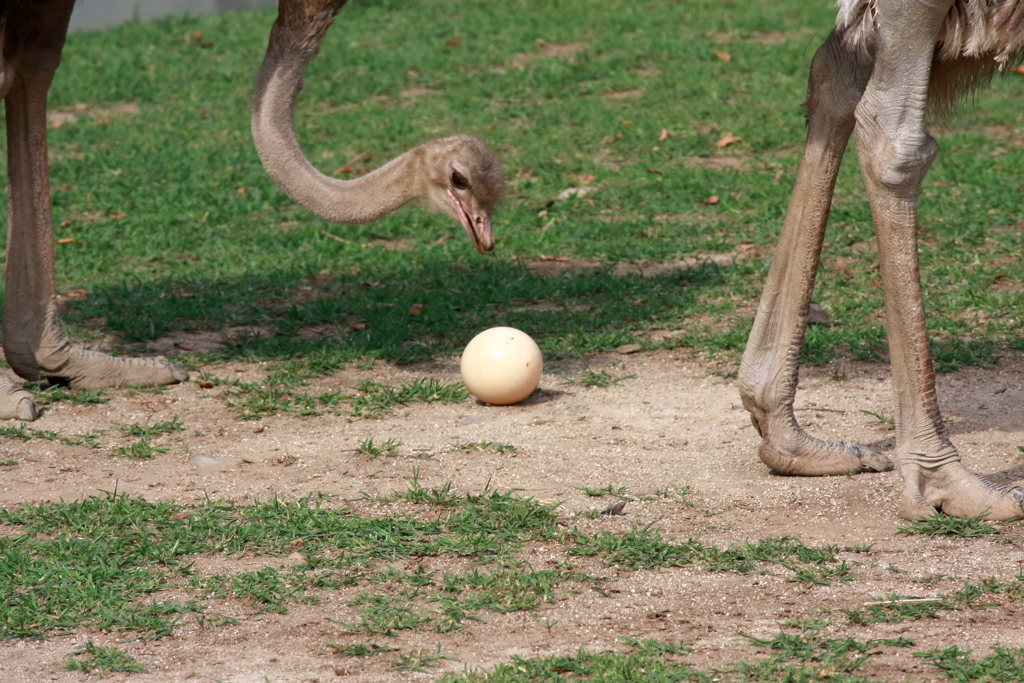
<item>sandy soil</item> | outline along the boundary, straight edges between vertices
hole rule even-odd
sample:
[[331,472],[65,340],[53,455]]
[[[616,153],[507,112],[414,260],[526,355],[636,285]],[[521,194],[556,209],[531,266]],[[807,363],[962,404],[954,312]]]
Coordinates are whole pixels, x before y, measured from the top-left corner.
[[[655,520],[669,539],[700,538],[721,548],[749,539],[789,535],[812,546],[874,544],[869,554],[842,553],[841,558],[864,563],[851,583],[827,586],[788,582],[783,573],[744,575],[688,569],[630,571],[579,561],[579,568],[619,579],[607,598],[586,589],[533,612],[486,614],[457,633],[407,631],[395,638],[371,638],[404,652],[438,649],[450,658],[428,674],[395,672],[398,651],[368,658],[337,658],[327,643],[361,641],[327,619],[354,620],[346,590],[326,594],[324,605],[295,607],[287,614],[258,614],[242,601],[215,605],[240,623],[203,630],[190,622],[158,642],[125,642],[124,634],[80,632],[47,640],[0,642],[0,680],[11,683],[82,680],[85,675],[60,670],[69,653],[90,639],[103,646],[118,643],[152,673],[130,675],[134,681],[348,681],[423,680],[466,667],[491,667],[516,655],[528,657],[623,648],[619,636],[691,642],[695,650],[684,659],[701,668],[764,656],[738,633],[772,638],[784,620],[832,610],[837,625],[832,634],[862,639],[904,636],[916,641],[915,647],[871,658],[857,674],[882,680],[940,681],[937,671],[909,653],[956,645],[986,656],[991,646],[1024,647],[1024,604],[1008,602],[992,609],[944,612],[939,618],[868,626],[842,626],[844,612],[892,592],[932,596],[990,576],[1008,582],[1022,570],[1021,526],[1011,526],[999,536],[968,540],[897,535],[897,473],[811,479],[772,476],[756,458],[757,438],[731,380],[712,373],[716,369],[673,352],[592,357],[589,367],[635,377],[609,388],[584,388],[562,379],[580,369],[564,365],[543,376],[542,391],[518,406],[497,408],[468,399],[455,405],[411,404],[379,419],[349,422],[344,415],[237,420],[221,399],[223,389],[187,382],[159,394],[110,391],[107,404],[79,406],[59,402],[31,427],[71,434],[107,429],[100,451],[46,441],[0,439],[0,460],[16,459],[19,465],[0,468],[0,505],[74,499],[116,489],[152,499],[198,502],[208,496],[242,502],[323,492],[349,499],[404,490],[415,469],[426,488],[450,482],[460,492],[477,492],[488,486],[559,502],[566,521],[590,532],[603,528],[620,532]],[[1010,358],[991,370],[971,369],[939,377],[945,415],[970,468],[988,473],[1020,466],[1024,441],[1024,360]],[[797,405],[800,419],[817,435],[878,443],[888,437],[861,409],[893,414],[887,367],[879,365],[838,362],[828,367],[803,370]],[[134,462],[109,456],[118,423],[169,420],[177,414],[187,429],[159,440],[171,449],[150,462]],[[457,362],[347,370],[315,382],[327,388],[354,388],[363,377],[391,383],[427,377],[458,381]],[[628,502],[622,516],[571,517],[615,500],[589,497],[579,489],[610,485],[637,496],[671,485],[690,486],[698,507],[663,498]],[[401,441],[397,457],[371,460],[353,450],[368,436]],[[206,367],[216,375],[258,380],[266,369],[258,364]],[[511,442],[515,453],[456,450],[455,443]],[[563,557],[559,547],[529,547],[524,554],[535,566]]]

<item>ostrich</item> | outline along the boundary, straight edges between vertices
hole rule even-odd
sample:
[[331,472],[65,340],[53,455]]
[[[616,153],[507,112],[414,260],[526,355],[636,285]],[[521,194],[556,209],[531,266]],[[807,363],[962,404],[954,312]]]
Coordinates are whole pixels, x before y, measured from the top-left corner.
[[[741,364],[739,383],[742,400],[762,438],[758,456],[774,473],[793,475],[829,475],[898,468],[904,483],[898,512],[906,519],[921,519],[941,512],[953,515],[983,515],[992,520],[1024,517],[1024,489],[995,482],[966,469],[948,435],[937,402],[934,367],[930,356],[917,260],[916,219],[921,182],[937,152],[937,143],[925,130],[926,109],[949,111],[957,97],[1024,57],[1024,0],[841,0],[837,26],[816,53],[811,64],[807,100],[808,135],[783,229]],[[894,389],[897,401],[896,444],[890,457],[855,443],[822,441],[807,434],[797,422],[793,410],[799,358],[828,214],[839,166],[851,134],[855,137],[862,172],[872,212],[881,267]]]
[[[8,242],[2,351],[14,372],[28,380],[48,380],[84,390],[128,384],[163,385],[188,380],[186,371],[162,358],[118,358],[80,347],[65,337],[58,318],[46,140],[46,95],[59,63],[74,0],[26,0],[0,4],[0,96],[5,100],[8,150]],[[350,182],[330,179],[316,171],[300,152],[293,128],[292,112],[305,68],[345,0],[280,0],[279,13],[255,87],[252,109],[253,134],[260,156],[272,178],[293,198],[328,220],[346,223],[368,223],[412,200],[421,200],[461,222],[479,253],[493,249],[490,215],[504,185],[500,162],[478,141],[467,136],[456,136],[423,144],[364,177]],[[34,420],[38,414],[31,394],[0,373],[0,419]]]
[[323,218],[337,223],[356,224],[371,222],[417,199],[461,222],[477,251],[482,254],[493,249],[490,214],[501,193],[504,183],[500,164],[490,151],[477,139],[462,135],[431,141],[407,152],[364,177],[347,182],[328,177],[314,168],[302,153],[294,132],[293,109],[308,62],[317,52],[324,34],[346,0],[282,0],[269,40],[268,49],[255,83],[251,112],[253,138],[264,167],[275,182],[293,199]]

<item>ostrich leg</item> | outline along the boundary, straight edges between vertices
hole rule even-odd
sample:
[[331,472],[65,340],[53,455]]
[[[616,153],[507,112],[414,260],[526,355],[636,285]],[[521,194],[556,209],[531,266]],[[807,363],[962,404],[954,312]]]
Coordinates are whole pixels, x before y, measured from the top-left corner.
[[873,216],[881,265],[894,387],[897,403],[895,460],[904,482],[899,514],[908,519],[926,518],[939,510],[952,515],[985,515],[990,519],[1011,519],[1023,516],[1024,489],[994,484],[966,470],[946,433],[937,402],[934,370],[930,354],[920,285],[916,237],[916,220],[921,182],[937,152],[937,142],[924,130],[924,117],[934,46],[952,0],[928,3],[906,0],[878,1],[878,46],[873,73],[856,111],[856,143]]
[[840,164],[854,126],[854,112],[871,72],[870,59],[842,48],[839,34],[834,31],[818,50],[812,62],[807,96],[808,134],[781,236],[741,364],[739,382],[742,400],[762,438],[758,456],[774,473],[794,475],[831,475],[892,468],[886,456],[850,442],[824,442],[807,434],[796,421],[793,409],[801,347],[833,191]]
[[[59,61],[74,0],[41,0],[36,2],[6,3],[3,59],[5,76],[13,76],[5,98],[8,152],[8,242],[3,333],[4,356],[18,375],[29,380],[49,379],[68,384],[74,388],[92,389],[128,383],[151,385],[167,384],[187,380],[187,372],[161,359],[116,358],[75,346],[63,335],[58,318],[46,142],[46,96]],[[5,382],[0,385],[0,417],[30,419],[36,417],[30,394]]]

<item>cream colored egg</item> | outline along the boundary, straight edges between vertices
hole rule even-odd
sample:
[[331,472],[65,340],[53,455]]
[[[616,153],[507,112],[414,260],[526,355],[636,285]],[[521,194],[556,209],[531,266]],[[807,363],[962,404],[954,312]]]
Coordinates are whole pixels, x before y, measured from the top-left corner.
[[510,405],[519,402],[531,394],[538,385],[543,369],[543,360],[539,347],[531,337],[522,331],[509,327],[495,327],[484,331],[475,336],[466,347],[462,355],[460,369],[463,381],[469,391],[481,401],[495,405]]

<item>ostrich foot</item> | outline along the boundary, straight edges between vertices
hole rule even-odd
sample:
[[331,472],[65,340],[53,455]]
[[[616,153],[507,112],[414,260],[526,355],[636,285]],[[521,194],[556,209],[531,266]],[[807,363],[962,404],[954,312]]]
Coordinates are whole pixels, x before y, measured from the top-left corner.
[[[145,358],[113,357],[100,352],[88,350],[64,341],[55,352],[50,353],[38,362],[27,363],[16,353],[7,351],[8,362],[19,376],[32,381],[47,380],[52,383],[66,385],[78,390],[92,390],[123,385],[157,386],[187,381],[189,376],[185,370],[161,357]],[[39,417],[32,394],[21,388],[4,374],[0,373],[0,420],[13,419],[31,421]]]
[[185,370],[162,357],[144,358],[118,357],[95,351],[83,349],[66,341],[60,349],[41,362],[37,374],[39,379],[46,379],[54,383],[65,384],[73,389],[90,390],[125,385],[158,386],[188,381],[189,375]]
[[1024,488],[995,483],[966,469],[959,461],[952,461],[935,468],[928,468],[915,464],[901,466],[904,482],[904,487],[899,512],[904,519],[920,520],[942,512],[947,515],[975,517],[984,514],[986,519],[998,521],[1024,518]]
[[32,394],[19,386],[5,373],[0,373],[0,420],[13,419],[25,421],[34,421],[38,416]]
[[774,421],[774,429],[764,429],[759,421],[752,415],[752,422],[763,439],[758,452],[760,458],[775,474],[797,476],[824,476],[888,471],[893,469],[893,464],[884,453],[868,447],[845,441],[829,442],[810,436],[791,419]]
[[92,390],[129,384],[145,386],[157,386],[187,381],[189,377],[185,370],[161,357],[146,358],[115,357],[100,352],[84,349],[55,334],[54,343],[44,343],[38,352],[29,354],[21,353],[12,345],[5,350],[8,362],[19,376],[32,381],[47,380],[52,383],[66,385],[78,390]]

